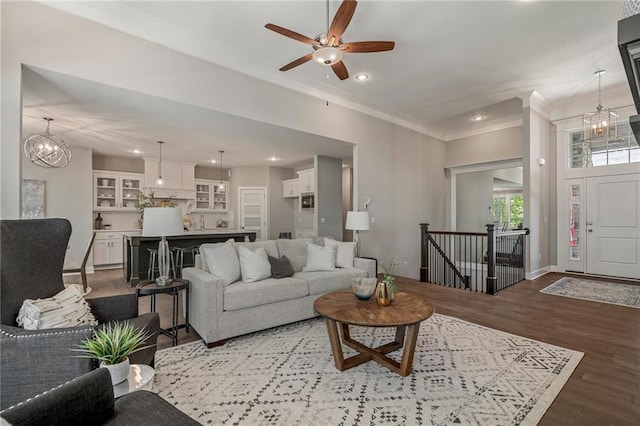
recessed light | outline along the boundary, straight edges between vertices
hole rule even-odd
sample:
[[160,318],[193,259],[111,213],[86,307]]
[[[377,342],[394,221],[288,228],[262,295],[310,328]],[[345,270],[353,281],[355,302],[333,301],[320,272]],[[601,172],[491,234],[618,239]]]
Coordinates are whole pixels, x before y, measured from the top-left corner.
[[368,74],[363,73],[359,73],[354,76],[355,80],[360,81],[364,81],[368,79],[369,78]]
[[135,154],[139,154],[142,152],[138,149],[134,149],[130,151]]
[[472,116],[472,120],[478,122],[476,121],[481,121],[485,119],[485,117],[481,115],[477,115],[473,117]]
[[209,160],[210,163],[217,163],[217,160],[213,159]]
[[278,158],[274,156],[270,156],[272,157],[268,157],[268,160],[273,162],[278,161]]

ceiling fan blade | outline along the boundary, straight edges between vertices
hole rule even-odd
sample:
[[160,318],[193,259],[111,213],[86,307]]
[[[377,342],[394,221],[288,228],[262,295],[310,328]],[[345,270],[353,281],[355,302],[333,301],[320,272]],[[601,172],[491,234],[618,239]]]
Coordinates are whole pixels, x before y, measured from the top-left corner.
[[311,45],[316,41],[310,38],[295,32],[279,26],[269,23],[264,27],[282,35],[293,39]]
[[340,80],[344,80],[348,78],[349,76],[348,72],[346,68],[346,67],[342,61],[341,61],[331,65],[331,67]]
[[394,49],[395,43],[391,41],[366,41],[362,42],[358,42],[346,43],[341,44],[339,48],[346,53],[370,53],[374,52],[389,51]]
[[344,0],[336,13],[329,29],[328,38],[329,45],[337,46],[341,37],[349,24],[354,14],[358,2],[354,0]]
[[287,71],[291,69],[307,62],[312,59],[313,55],[313,53],[309,53],[309,54],[299,58],[280,68],[280,71]]

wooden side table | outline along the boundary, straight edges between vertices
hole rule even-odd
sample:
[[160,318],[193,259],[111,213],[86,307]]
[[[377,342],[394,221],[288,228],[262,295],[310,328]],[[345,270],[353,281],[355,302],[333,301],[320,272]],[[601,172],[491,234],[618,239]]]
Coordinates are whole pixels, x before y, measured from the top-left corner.
[[[178,342],[178,330],[184,327],[187,333],[189,333],[189,281],[182,279],[174,279],[163,286],[158,286],[155,281],[145,281],[136,285],[136,293],[138,297],[145,296],[151,296],[151,312],[156,312],[156,294],[163,293],[169,294],[173,296],[173,316],[172,327],[160,329],[161,333],[172,339],[172,346],[176,346]],[[178,325],[179,299],[179,292],[185,289],[185,300],[186,304],[185,311],[185,323]]]

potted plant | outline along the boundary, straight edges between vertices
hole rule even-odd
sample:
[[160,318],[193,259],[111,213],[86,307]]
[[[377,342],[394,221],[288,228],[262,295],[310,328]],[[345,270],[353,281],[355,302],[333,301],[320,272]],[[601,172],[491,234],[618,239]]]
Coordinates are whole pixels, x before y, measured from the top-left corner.
[[405,265],[409,262],[405,261],[400,261],[392,258],[387,268],[382,262],[380,267],[383,271],[383,279],[376,292],[378,305],[387,305],[392,302],[396,294],[397,290],[395,282],[395,277],[391,274],[394,267]]
[[112,322],[95,331],[94,336],[90,339],[82,341],[74,351],[83,352],[77,357],[84,358],[91,358],[99,360],[101,368],[107,368],[111,376],[113,385],[123,382],[127,378],[129,371],[129,356],[134,353],[155,346],[143,344],[150,335],[143,330],[138,330],[129,322]]

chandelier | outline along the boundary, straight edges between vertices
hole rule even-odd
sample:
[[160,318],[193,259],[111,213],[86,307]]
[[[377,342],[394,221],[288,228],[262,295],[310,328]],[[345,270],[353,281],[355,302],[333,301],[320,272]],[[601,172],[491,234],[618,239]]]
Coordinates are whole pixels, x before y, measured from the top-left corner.
[[64,140],[50,133],[50,122],[55,120],[53,118],[46,117],[42,118],[47,121],[47,126],[44,133],[32,133],[25,139],[23,148],[25,156],[34,164],[42,167],[55,168],[65,168],[70,162],[72,157],[71,150]]
[[593,74],[598,76],[598,104],[595,112],[591,112],[583,114],[583,140],[589,140],[605,138],[617,138],[617,122],[618,114],[614,111],[608,108],[604,108],[601,103],[601,77],[605,70],[599,70]]

